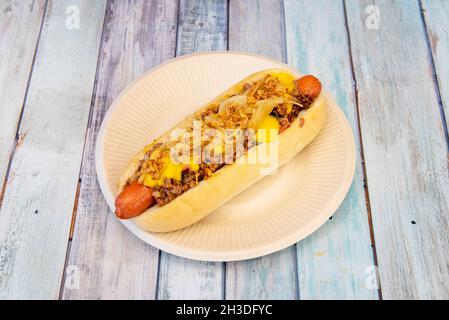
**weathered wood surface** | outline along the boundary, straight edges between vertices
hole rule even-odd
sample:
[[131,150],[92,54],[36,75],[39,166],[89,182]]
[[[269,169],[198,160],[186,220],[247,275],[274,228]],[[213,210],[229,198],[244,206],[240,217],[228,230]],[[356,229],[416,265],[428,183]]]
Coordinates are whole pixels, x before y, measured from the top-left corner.
[[[374,260],[371,244],[365,193],[363,186],[363,173],[360,152],[357,157],[356,171],[353,183],[345,200],[330,220],[318,230],[307,238],[297,244],[299,290],[301,299],[377,299],[377,289],[369,277],[374,270]],[[344,112],[352,127],[358,150],[360,149],[354,89],[352,83],[351,65],[343,4],[338,0],[303,1],[285,0],[285,13],[287,48],[287,62],[304,74],[310,73],[318,76],[326,90],[331,92]]]
[[214,262],[207,262],[191,260],[161,252],[161,257],[159,273],[158,299],[164,300],[169,299],[224,299],[223,279],[224,273],[224,263]]
[[2,200],[2,188],[8,166],[11,153],[14,147],[15,138],[31,69],[32,69],[34,55],[43,19],[45,7],[45,0],[38,1],[1,1],[0,7],[0,98],[0,204]]
[[[239,299],[289,299],[338,298],[379,299],[375,281],[369,224],[371,216],[383,298],[449,298],[449,232],[447,143],[442,115],[449,113],[449,4],[443,0],[399,1],[337,0],[326,1],[262,0],[255,5],[251,0],[170,0],[132,1],[110,0],[8,1],[0,2],[0,183],[8,180],[0,194],[0,298],[127,299]],[[326,88],[334,94],[352,126],[359,151],[355,180],[345,201],[330,221],[297,245],[268,256],[243,262],[221,263],[198,262],[166,254],[138,240],[115,219],[104,200],[97,183],[94,160],[95,141],[105,112],[122,89],[146,70],[176,55],[226,48],[257,53],[283,60],[303,72],[318,75]],[[78,20],[73,15],[79,10],[80,29],[69,27]],[[362,188],[365,175],[368,189]],[[361,154],[366,164],[364,173]],[[376,9],[380,17],[376,25]]]
[[352,45],[351,49],[358,93],[362,135],[374,232],[383,297],[387,299],[416,298],[449,298],[449,210],[448,206],[449,194],[447,159],[447,148],[431,68],[418,1],[385,1],[374,2],[380,13],[378,28],[372,28],[377,24],[365,23],[368,16],[365,10],[373,1],[347,1],[348,26]]
[[437,82],[438,81],[436,89],[441,94],[442,104],[446,120],[446,125],[449,125],[449,43],[449,25],[448,21],[449,13],[449,1],[441,0],[424,0],[422,3],[423,12],[427,29],[429,42],[433,55],[433,60],[435,65]]
[[81,182],[75,226],[68,264],[76,266],[80,269],[80,278],[79,289],[63,289],[63,299],[155,299],[159,251],[141,241],[128,231],[115,217],[106,204],[97,182],[94,157],[95,141],[104,115],[114,99],[126,85],[147,70],[173,56],[175,51],[177,11],[177,1],[154,0],[150,1],[143,0],[130,2],[117,0],[108,2],[97,76],[97,84],[94,96],[91,123],[88,131],[81,174]]
[[[297,299],[296,262],[295,245],[282,251],[268,256],[246,261],[227,263],[226,276],[226,299]],[[229,11],[229,49],[256,53],[285,61],[285,40],[283,8],[282,1],[265,0],[259,1],[257,6],[250,0],[231,0]]]
[[233,50],[249,52],[268,56],[285,62],[285,34],[283,8],[283,2],[280,0],[261,0],[257,2],[257,6],[253,1],[247,0],[231,0],[229,10],[229,50]]
[[227,18],[228,4],[227,0],[180,0],[177,45],[177,56],[195,52],[203,51],[226,50],[227,44]]
[[[21,137],[14,154],[0,214],[0,298],[57,298],[63,272],[72,213],[80,166],[88,117],[102,27],[102,20],[105,5],[104,1],[48,1],[44,23],[19,133]],[[78,29],[67,29],[67,20],[66,7],[75,4],[83,18]]]
[[[159,273],[158,299],[222,299],[224,295],[223,283],[224,269],[224,264],[217,262],[203,262],[184,259],[161,251],[161,257]],[[226,50],[227,44],[227,0],[180,0],[177,43],[177,56],[199,51]]]

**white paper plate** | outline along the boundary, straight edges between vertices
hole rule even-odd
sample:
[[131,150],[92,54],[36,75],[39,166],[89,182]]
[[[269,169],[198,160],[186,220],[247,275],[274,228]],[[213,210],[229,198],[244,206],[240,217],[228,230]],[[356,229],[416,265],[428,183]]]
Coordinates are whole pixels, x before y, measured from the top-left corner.
[[[175,232],[160,234],[142,231],[130,221],[122,221],[129,230],[142,240],[160,249],[179,256],[200,260],[221,261],[243,260],[268,254],[290,246],[312,233],[330,217],[342,202],[350,186],[355,168],[355,145],[351,129],[342,112],[331,97],[327,96],[327,121],[319,136],[290,162],[278,170],[276,175],[266,177],[199,222],[189,227]],[[107,112],[99,133],[96,148],[96,165],[99,184],[108,204],[113,211],[117,180],[134,154],[158,136],[232,85],[252,73],[269,68],[291,68],[286,65],[271,59],[250,54],[231,52],[202,53],[179,57],[161,65],[148,72],[122,92]]]

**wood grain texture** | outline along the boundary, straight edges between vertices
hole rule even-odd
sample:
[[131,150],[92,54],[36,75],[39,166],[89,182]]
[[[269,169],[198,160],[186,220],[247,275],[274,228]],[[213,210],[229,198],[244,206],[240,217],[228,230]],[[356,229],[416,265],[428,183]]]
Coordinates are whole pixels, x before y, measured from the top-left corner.
[[[226,280],[226,299],[297,299],[297,275],[295,245],[284,250],[264,257],[245,261],[227,263]],[[266,0],[258,1],[256,6],[251,0],[237,1],[231,0],[229,11],[229,49],[243,51],[252,52],[285,61],[285,40],[284,19],[282,1],[274,0]]]
[[[159,278],[158,299],[220,299],[224,297],[223,282],[224,264],[217,262],[205,262],[189,260],[166,253],[162,251],[159,272]],[[211,1],[199,0],[180,0],[177,45],[177,55],[181,55],[200,51],[221,50],[226,50],[227,42],[227,0],[215,0]]]
[[436,77],[439,85],[438,88],[440,92],[444,111],[446,119],[446,129],[449,124],[449,24],[448,20],[449,14],[449,2],[444,0],[423,0],[422,4],[430,45],[432,51],[436,72]]
[[[299,289],[301,299],[377,299],[377,290],[367,282],[368,274],[364,272],[374,263],[363,184],[363,175],[360,152],[358,153],[355,177],[346,199],[330,220],[317,231],[297,244],[298,251]],[[341,1],[337,0],[304,1],[286,0],[284,4],[285,10],[287,49],[287,59],[289,64],[305,74],[312,73],[320,79],[325,89],[332,93],[345,114],[352,127],[358,151],[360,150],[356,108],[352,81],[351,66],[343,6]]]
[[158,294],[158,299],[164,300],[171,299],[192,299],[196,300],[215,299],[223,299],[224,295],[223,288],[223,274],[224,267],[223,263],[213,262],[195,261],[179,257],[162,252],[159,273],[160,280]]
[[414,1],[375,1],[380,14],[379,29],[366,28],[365,22],[367,17],[366,8],[373,1],[347,1],[347,12],[355,74],[357,83],[362,134],[373,223],[383,298],[390,299],[404,298],[425,299],[449,297],[449,210],[448,206],[449,196],[447,148],[435,90],[418,2]]
[[258,0],[256,6],[254,1],[246,0],[231,0],[229,10],[229,42],[228,46],[230,50],[250,52],[267,56],[283,61],[285,61],[285,35],[283,9],[283,4],[282,0]]
[[298,298],[297,289],[297,271],[295,259],[295,245],[288,248],[264,257],[237,262],[230,262],[227,264],[226,293],[226,299],[233,300],[241,299],[262,300],[272,299],[277,300],[290,300]]
[[14,142],[22,108],[31,69],[44,13],[45,7],[45,0],[35,1],[1,1],[0,6],[0,96],[1,98],[0,102],[0,204],[2,199],[1,190],[2,186],[7,170],[10,157],[14,146]]
[[[41,38],[19,133],[23,137],[16,149],[0,214],[0,298],[32,298],[53,299],[58,297],[65,259],[72,212],[84,142],[102,27],[102,21],[105,5],[104,1],[61,1],[48,2]],[[68,29],[66,9],[68,5],[76,5],[83,19],[79,29]]]
[[64,288],[62,296],[65,299],[154,299],[156,290],[158,257],[158,250],[146,244],[137,238],[118,221],[108,207],[97,183],[94,156],[96,138],[104,115],[114,99],[128,84],[150,68],[172,57],[175,51],[177,11],[177,1],[154,0],[150,1],[117,1],[108,1],[99,65],[97,73],[97,83],[90,125],[88,131],[81,175],[81,182],[75,227],[68,264],[78,267],[80,271],[79,289]]
[[226,50],[227,44],[227,0],[180,0],[177,47],[176,56],[190,53],[203,51]]

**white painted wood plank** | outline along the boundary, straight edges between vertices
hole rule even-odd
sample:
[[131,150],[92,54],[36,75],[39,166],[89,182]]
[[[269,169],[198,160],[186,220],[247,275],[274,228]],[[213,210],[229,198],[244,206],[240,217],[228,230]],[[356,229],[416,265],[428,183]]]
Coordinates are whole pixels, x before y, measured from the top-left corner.
[[365,22],[368,15],[364,12],[373,1],[347,1],[347,11],[353,61],[357,83],[362,135],[373,224],[383,298],[390,299],[414,299],[449,298],[449,192],[447,160],[447,148],[435,90],[418,2],[414,1],[379,1],[374,2],[380,13],[379,29],[367,28]]
[[103,197],[97,182],[94,157],[95,142],[104,115],[114,99],[128,84],[152,67],[172,57],[175,52],[177,9],[177,0],[125,1],[118,0],[108,2],[105,26],[103,37],[91,123],[88,131],[81,175],[82,179],[76,216],[76,221],[68,264],[78,267],[80,271],[79,289],[63,288],[63,299],[154,299],[156,290],[158,257],[159,251],[141,241],[132,234],[117,220],[109,209]]
[[[226,299],[296,299],[297,295],[295,247],[293,246],[280,252],[267,256],[246,261],[228,263],[226,275]],[[257,1],[257,5],[252,1],[248,0],[240,1],[230,1],[229,24],[229,49],[252,52],[275,58],[279,60],[285,60],[285,42],[284,21],[282,1],[274,0],[265,0]]]
[[1,189],[6,173],[10,157],[13,147],[18,124],[34,55],[45,8],[45,0],[35,1],[1,1],[0,6],[0,96],[1,98],[0,102],[0,204],[2,198]]
[[[355,177],[346,199],[330,220],[318,230],[307,238],[297,244],[298,251],[299,289],[301,299],[377,299],[377,290],[369,278],[373,269],[374,262],[363,183],[363,173],[360,153],[358,153]],[[356,107],[352,82],[351,66],[343,6],[342,2],[338,0],[302,1],[284,0],[288,63],[302,72],[316,75],[322,82],[324,88],[332,93],[341,107],[352,127],[358,150],[360,150]]]
[[[159,280],[158,299],[220,299],[224,297],[223,284],[224,263],[203,262],[190,260],[174,256],[161,251],[161,257],[159,273]],[[199,51],[226,50],[227,42],[227,0],[194,0],[180,0],[177,48],[177,55],[186,54]]]
[[224,297],[223,286],[224,263],[196,261],[179,257],[162,252],[159,273],[160,280],[158,292],[158,299],[164,300],[171,299],[192,299],[196,300],[215,299],[221,299]]
[[446,119],[446,125],[449,126],[449,1],[441,0],[423,0],[422,4],[424,11],[424,15],[435,66],[437,79],[439,84],[439,90],[441,95],[442,103]]
[[[93,84],[94,80],[105,5],[104,1],[60,1],[48,2],[45,20],[20,130],[23,139],[15,152],[0,214],[0,298],[32,298],[53,299],[58,297],[65,259],[72,212],[79,172]],[[82,18],[79,29],[66,29],[67,16],[65,11],[68,5],[76,5]]]

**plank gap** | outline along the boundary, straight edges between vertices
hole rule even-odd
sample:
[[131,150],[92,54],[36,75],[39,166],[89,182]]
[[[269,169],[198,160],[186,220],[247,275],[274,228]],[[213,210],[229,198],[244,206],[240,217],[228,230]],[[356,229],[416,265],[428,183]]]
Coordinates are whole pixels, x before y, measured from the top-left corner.
[[[180,17],[180,9],[181,5],[180,1],[182,0],[177,0],[177,9],[176,24],[175,39],[174,56],[175,57],[179,55],[178,52],[179,31]],[[159,274],[159,271],[158,272]]]
[[[226,285],[227,279],[226,281],[227,267],[227,263],[225,260],[222,265],[223,265],[222,276],[223,276],[222,283],[223,300],[226,300]],[[229,0],[228,3],[229,5]]]
[[423,31],[427,48],[429,62],[431,66],[432,75],[436,97],[437,97],[439,109],[445,136],[447,147],[449,153],[449,136],[447,124],[446,117],[443,105],[441,92],[436,69],[435,62],[430,41],[429,37],[429,33],[426,21],[424,14],[424,9],[421,0],[417,0],[419,8],[421,20],[422,21]]
[[[288,59],[287,54],[286,27],[285,10],[285,4],[284,0],[281,0],[280,5],[280,10],[281,30],[281,40],[283,47],[283,54],[282,61],[285,63],[287,63]],[[296,248],[296,243],[295,245],[295,250]]]
[[66,270],[68,263],[70,255],[70,252],[72,241],[70,238],[67,245],[66,255],[63,269],[60,286],[58,298],[58,300],[62,300],[63,299],[64,289],[66,277]]
[[70,228],[69,236],[68,240],[71,241],[73,237],[74,228],[76,219],[76,215],[78,204],[79,195],[80,191],[80,187],[81,183],[79,182],[78,182],[76,191],[74,204],[72,212],[72,218]]
[[295,278],[296,287],[295,290],[295,300],[301,300],[300,282],[299,269],[299,261],[298,250],[299,250],[298,246],[298,242],[294,244],[294,252],[293,254],[294,258]]
[[230,40],[229,42],[230,36],[230,12],[231,0],[227,0],[226,18],[227,19],[226,32],[227,37],[226,40],[226,51],[229,51],[230,49]]
[[[155,300],[159,300],[159,296],[158,298],[160,287],[160,283],[161,271],[160,273],[161,267],[161,261],[162,251],[160,250],[158,250],[158,254],[157,271],[156,279],[155,292]],[[179,5],[179,2],[178,3]]]
[[[356,121],[355,121],[360,145],[361,167],[362,169],[363,183],[365,198],[365,202],[367,210],[367,215],[372,249],[373,253],[373,262],[377,269],[378,267],[378,263],[372,218],[371,207],[369,195],[369,190],[367,181],[366,162],[365,164],[364,150],[361,129],[360,113],[359,104],[358,85],[356,77],[354,64],[352,52],[352,46],[349,27],[348,17],[347,12],[346,1],[342,0],[343,8],[344,22],[345,20],[346,37],[348,46],[348,52],[350,63],[351,69],[351,73],[353,84],[355,101],[356,111]],[[381,287],[380,277],[376,276],[379,285],[378,294],[379,300],[382,300],[382,292]]]

